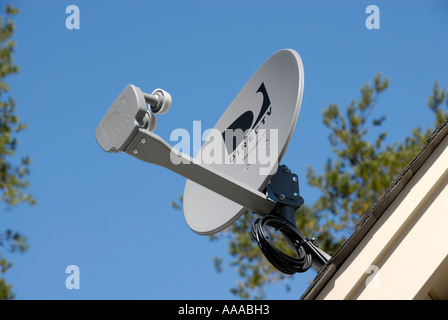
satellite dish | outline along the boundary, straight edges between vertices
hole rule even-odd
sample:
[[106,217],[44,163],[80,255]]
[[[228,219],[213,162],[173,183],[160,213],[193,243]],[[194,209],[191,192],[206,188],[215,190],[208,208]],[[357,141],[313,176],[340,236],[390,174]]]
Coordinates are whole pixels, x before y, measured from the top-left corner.
[[[304,75],[302,62],[298,53],[293,50],[285,49],[274,54],[267,60],[263,64],[248,81],[215,125],[214,129],[222,133],[224,146],[223,151],[224,162],[208,164],[218,171],[238,181],[259,191],[263,191],[275,172],[286,150],[295,128],[301,106],[304,84]],[[244,211],[245,207],[191,180],[187,180],[185,187],[183,201],[184,215],[187,223],[194,232],[204,235],[213,234],[222,230],[239,218]],[[232,130],[241,130],[243,135],[239,134],[236,138],[231,137]],[[203,145],[196,158],[203,157],[202,152],[207,144]],[[266,158],[260,157],[262,153],[270,155],[270,161],[266,162]]]
[[[246,208],[261,216],[253,223],[252,234],[267,259],[278,269],[287,274],[307,271],[313,263],[318,269],[329,260],[330,256],[318,248],[311,239],[304,237],[297,228],[294,217],[295,211],[304,203],[299,192],[298,177],[285,166],[279,164],[286,150],[295,128],[301,105],[304,81],[303,66],[299,55],[294,50],[281,50],[274,54],[256,71],[220,118],[196,157],[192,158],[171,146],[154,132],[157,122],[156,114],[165,114],[170,107],[172,100],[169,93],[159,88],[151,94],[145,93],[133,85],[128,85],[115,100],[100,122],[95,132],[95,136],[103,151],[113,153],[122,151],[140,160],[164,167],[187,178],[184,194],[184,215],[189,227],[198,234],[209,235],[224,229],[238,218]],[[285,255],[272,244],[266,231],[269,226],[281,232],[293,250],[298,254],[298,258]],[[216,161],[203,163],[209,151],[222,157],[214,157]]]

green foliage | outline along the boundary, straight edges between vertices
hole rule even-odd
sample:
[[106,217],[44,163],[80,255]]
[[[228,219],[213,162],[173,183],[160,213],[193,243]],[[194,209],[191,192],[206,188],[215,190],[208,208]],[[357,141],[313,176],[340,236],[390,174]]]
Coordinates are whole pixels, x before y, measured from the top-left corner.
[[[319,189],[321,195],[314,204],[302,206],[296,213],[296,222],[303,234],[309,237],[315,237],[320,248],[331,255],[336,251],[354,230],[356,224],[387,189],[393,180],[418,153],[423,147],[432,131],[448,117],[448,92],[439,88],[438,81],[434,83],[433,91],[428,100],[428,106],[435,116],[434,126],[425,130],[417,128],[402,142],[386,143],[387,132],[378,130],[385,120],[385,116],[371,119],[372,113],[377,104],[379,96],[388,88],[389,78],[382,79],[380,74],[376,74],[372,84],[367,83],[360,89],[361,97],[357,102],[353,100],[343,112],[337,104],[330,104],[323,112],[323,124],[330,130],[329,140],[334,156],[328,159],[322,173],[317,173],[310,165],[307,169],[307,180],[310,186]],[[264,286],[279,281],[285,281],[287,289],[291,276],[285,276],[279,272],[265,259],[251,235],[251,224],[256,217],[246,212],[243,216],[225,230],[215,235],[211,236],[211,240],[225,239],[228,244],[228,250],[233,260],[225,265],[223,259],[218,257],[214,258],[216,270],[220,272],[226,267],[236,267],[241,278],[231,292],[243,299],[251,298],[260,299],[264,298]],[[277,247],[285,253],[291,254],[289,247],[278,234],[271,234],[271,241],[278,243]],[[176,208],[181,208],[181,204],[174,203]]]
[[[6,204],[6,208],[8,209],[23,202],[31,204],[35,204],[35,200],[32,195],[26,192],[28,185],[26,178],[29,173],[30,158],[26,157],[22,158],[19,162],[15,161],[14,155],[18,142],[16,135],[27,127],[25,124],[20,122],[15,112],[16,106],[14,99],[8,95],[9,89],[9,85],[5,82],[5,78],[10,75],[16,74],[19,70],[18,66],[14,64],[12,56],[16,43],[11,39],[14,33],[15,28],[12,17],[20,11],[8,4],[0,16],[0,200]],[[0,234],[0,273],[5,274],[12,265],[4,256],[5,251],[10,253],[17,252],[25,252],[28,247],[25,237],[19,233],[7,230],[2,234]],[[12,286],[6,283],[4,278],[0,278],[0,299],[13,299],[14,295],[11,290]]]
[[[352,233],[356,224],[391,184],[393,180],[422,148],[433,129],[428,129],[422,133],[421,128],[414,129],[410,137],[406,138],[404,142],[385,145],[386,132],[379,132],[373,140],[366,138],[368,134],[385,120],[385,116],[370,120],[369,116],[376,105],[379,96],[388,86],[388,79],[382,80],[380,74],[375,77],[373,86],[367,84],[361,88],[361,97],[358,103],[352,100],[344,115],[337,105],[330,104],[323,114],[325,126],[331,130],[330,140],[335,159],[328,159],[323,173],[317,175],[313,168],[308,167],[307,176],[310,185],[319,189],[322,194],[313,206],[314,215],[320,221],[325,221],[327,230],[333,239],[325,247],[331,254],[346,238],[347,234]],[[447,114],[441,107],[446,91],[439,91],[436,81],[433,93],[428,102],[429,107],[435,114],[437,127],[446,118]]]

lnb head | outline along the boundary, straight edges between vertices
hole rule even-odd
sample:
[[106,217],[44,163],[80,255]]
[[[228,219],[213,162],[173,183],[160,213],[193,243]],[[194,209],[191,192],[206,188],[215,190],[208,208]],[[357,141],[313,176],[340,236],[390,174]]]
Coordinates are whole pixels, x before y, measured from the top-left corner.
[[[128,85],[120,94],[103,117],[95,132],[96,139],[101,147],[108,152],[118,152],[124,150],[129,142],[140,128],[150,131],[154,131],[157,124],[157,119],[155,113],[166,113],[170,107],[172,102],[171,95],[162,89],[157,89],[151,94],[144,93],[137,87],[133,85]],[[147,103],[150,107],[148,111]]]
[[170,109],[172,101],[171,95],[167,92],[159,88],[155,90],[154,90],[152,94],[143,93],[145,100],[149,105],[150,109],[153,113],[164,114]]

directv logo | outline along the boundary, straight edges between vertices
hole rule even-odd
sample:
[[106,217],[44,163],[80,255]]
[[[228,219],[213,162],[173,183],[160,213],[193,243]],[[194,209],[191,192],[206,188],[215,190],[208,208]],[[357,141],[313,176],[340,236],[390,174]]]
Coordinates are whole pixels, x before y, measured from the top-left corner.
[[[258,124],[262,120],[263,125],[265,122],[265,113],[269,116],[272,111],[272,106],[269,111],[270,112],[266,112],[271,105],[271,103],[267,92],[264,83],[262,83],[256,93],[261,92],[263,95],[263,102],[255,123],[253,124],[254,114],[251,110],[247,111],[237,118],[232,124],[227,127],[222,134],[223,139],[226,143],[226,147],[227,151],[234,151],[241,141],[237,139],[234,144],[234,139],[229,139],[236,136],[233,135],[236,131],[249,134],[252,131],[247,131],[254,129]],[[244,138],[248,137],[243,135],[243,139]],[[232,135],[228,135],[229,131]],[[255,131],[258,133],[258,130]]]
[[190,135],[188,131],[184,129],[177,129],[173,131],[170,137],[170,141],[180,142],[174,146],[171,156],[171,160],[173,164],[186,164],[188,160],[179,156],[178,150],[184,153],[191,154],[190,145],[200,145],[204,142],[200,151],[196,156],[195,160],[208,165],[215,164],[244,164],[247,170],[250,165],[256,164],[261,165],[260,174],[265,175],[277,164],[278,154],[278,129],[268,129],[263,128],[266,123],[267,118],[272,114],[272,104],[263,81],[256,92],[262,94],[262,104],[254,122],[254,111],[248,110],[242,114],[235,120],[222,132],[215,128],[206,130],[198,136],[197,133],[201,133],[201,121],[193,121],[193,142],[190,143]]

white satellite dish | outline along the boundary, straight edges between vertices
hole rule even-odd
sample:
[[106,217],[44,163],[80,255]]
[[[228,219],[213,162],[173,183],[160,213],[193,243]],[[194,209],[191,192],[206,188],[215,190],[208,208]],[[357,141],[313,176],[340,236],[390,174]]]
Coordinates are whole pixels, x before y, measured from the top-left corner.
[[[262,192],[275,172],[286,150],[295,128],[301,106],[304,84],[304,75],[302,62],[298,53],[293,50],[281,50],[274,54],[259,68],[242,89],[213,128],[224,134],[226,129],[241,129],[244,133],[244,139],[236,139],[223,150],[228,164],[212,163],[210,166],[250,187]],[[242,205],[220,195],[191,180],[187,180],[183,200],[184,216],[190,228],[197,233],[205,235],[219,232],[238,219],[245,209]],[[268,150],[275,149],[276,159],[266,164],[256,155],[248,155],[252,152],[259,151],[263,146]],[[236,164],[237,152],[255,158],[255,162],[241,161],[241,164]],[[276,139],[264,139],[259,133],[263,131],[267,134],[273,129],[277,131],[277,137],[269,136]],[[263,144],[249,150],[249,139]]]
[[[159,88],[151,94],[145,93],[133,85],[128,85],[116,99],[104,116],[95,132],[95,136],[102,149],[112,153],[122,151],[146,162],[162,166],[187,178],[184,194],[184,214],[189,227],[198,234],[213,234],[225,228],[239,217],[246,208],[262,216],[253,223],[252,234],[268,260],[281,271],[288,274],[306,271],[313,264],[320,267],[331,258],[315,246],[312,241],[300,234],[294,219],[295,210],[304,203],[299,194],[298,179],[286,166],[279,166],[294,131],[299,113],[303,94],[304,78],[302,62],[299,55],[293,50],[281,50],[274,54],[256,71],[221,117],[210,134],[212,138],[204,145],[196,158],[192,158],[175,149],[154,132],[157,122],[156,114],[165,114],[171,106],[171,95]],[[270,243],[266,230],[268,226],[280,230],[299,258],[287,256]],[[210,144],[215,146],[214,153],[220,154],[222,161],[203,163],[205,150],[210,151]],[[276,168],[283,168],[278,173]]]

